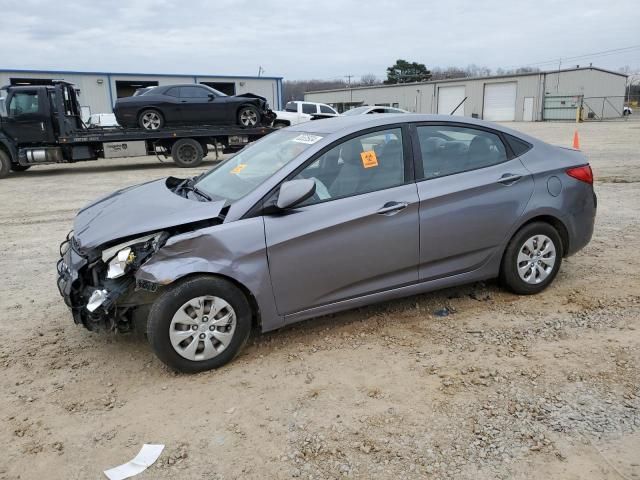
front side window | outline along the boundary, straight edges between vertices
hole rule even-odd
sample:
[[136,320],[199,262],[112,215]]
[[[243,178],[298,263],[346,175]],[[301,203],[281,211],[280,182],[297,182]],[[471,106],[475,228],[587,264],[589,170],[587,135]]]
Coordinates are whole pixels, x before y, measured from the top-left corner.
[[185,87],[180,87],[180,98],[208,98],[210,92],[203,88],[199,87],[194,87],[189,86]]
[[402,130],[399,128],[371,133],[348,140],[329,150],[299,173],[296,178],[306,178],[316,180],[316,194],[304,204],[310,204],[389,188],[403,184],[405,180]]
[[500,138],[495,134],[486,131],[469,128],[450,126],[421,126],[417,128],[424,172],[424,178],[429,179],[482,168],[501,163],[507,160],[506,150]]
[[324,105],[320,105],[320,112],[322,113],[333,114],[337,114],[331,107]]
[[38,113],[39,109],[38,95],[37,92],[18,92],[13,95],[10,102],[8,110],[11,117],[26,114]]
[[244,196],[253,190],[280,169],[297,157],[308,148],[322,139],[321,135],[298,132],[278,131],[247,147],[208,173],[197,182],[198,187],[215,199],[222,199],[232,202]]
[[315,104],[303,103],[302,106],[302,112],[306,114],[312,114],[312,115],[317,113],[317,109]]
[[290,112],[297,112],[297,106],[296,102],[288,102],[285,106],[285,111]]

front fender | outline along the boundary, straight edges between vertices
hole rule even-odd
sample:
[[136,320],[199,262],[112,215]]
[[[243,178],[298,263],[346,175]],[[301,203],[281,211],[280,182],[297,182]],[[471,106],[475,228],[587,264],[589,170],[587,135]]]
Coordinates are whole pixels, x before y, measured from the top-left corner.
[[168,285],[188,275],[202,273],[207,273],[227,277],[241,285],[254,297],[258,307],[263,331],[279,328],[283,323],[283,318],[277,314],[268,267],[263,220],[261,216],[222,224],[174,236],[136,272],[135,279],[162,285]]

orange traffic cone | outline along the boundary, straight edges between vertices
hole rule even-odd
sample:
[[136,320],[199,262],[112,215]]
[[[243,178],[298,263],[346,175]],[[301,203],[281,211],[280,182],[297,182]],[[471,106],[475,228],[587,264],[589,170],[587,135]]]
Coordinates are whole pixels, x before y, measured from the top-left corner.
[[580,150],[580,144],[578,131],[576,130],[574,134],[573,141],[573,148],[577,150]]

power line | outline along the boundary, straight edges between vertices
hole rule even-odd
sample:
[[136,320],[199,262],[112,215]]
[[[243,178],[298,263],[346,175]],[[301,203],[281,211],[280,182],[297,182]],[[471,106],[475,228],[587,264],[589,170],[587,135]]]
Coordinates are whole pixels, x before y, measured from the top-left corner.
[[640,44],[631,46],[607,50],[574,56],[564,56],[549,60],[516,65],[511,65],[503,68],[523,67],[530,66],[538,66],[558,63],[561,57],[562,62],[571,62],[577,60],[607,56],[616,55],[629,52],[640,49]]

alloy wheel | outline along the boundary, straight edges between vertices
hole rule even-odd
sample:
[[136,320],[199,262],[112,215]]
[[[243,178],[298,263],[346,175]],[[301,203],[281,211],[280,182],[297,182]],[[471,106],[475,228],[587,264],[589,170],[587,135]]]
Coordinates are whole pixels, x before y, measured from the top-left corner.
[[141,122],[144,128],[148,130],[156,130],[160,128],[161,124],[161,119],[158,113],[151,111],[145,113],[142,117]]
[[524,242],[519,251],[517,259],[517,270],[519,275],[522,280],[529,284],[541,284],[552,272],[556,262],[556,248],[552,240],[545,235],[534,235]]
[[217,356],[228,347],[233,337],[236,327],[236,313],[229,303],[220,297],[206,295],[193,298],[182,305],[175,313],[170,323],[169,338],[174,350],[182,357],[192,361],[203,361]]
[[257,114],[254,110],[249,108],[244,108],[240,113],[240,123],[244,126],[254,126],[258,123],[258,118]]

